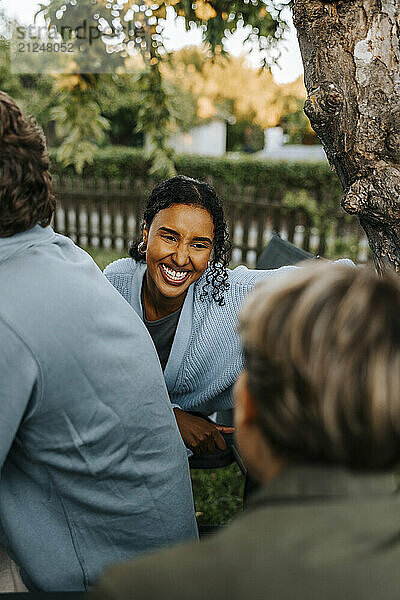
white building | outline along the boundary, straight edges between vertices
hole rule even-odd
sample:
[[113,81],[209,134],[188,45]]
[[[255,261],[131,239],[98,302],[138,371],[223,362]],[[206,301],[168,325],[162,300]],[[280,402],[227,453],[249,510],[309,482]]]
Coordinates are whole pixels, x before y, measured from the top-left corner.
[[327,159],[322,145],[314,145],[312,146],[296,144],[285,145],[286,138],[281,127],[272,127],[264,131],[265,138],[264,149],[257,155],[264,158],[274,160],[296,161],[303,162],[303,161],[310,162],[326,161]]
[[222,156],[226,153],[227,131],[227,125],[225,120],[219,119],[213,119],[205,124],[193,128],[186,132],[181,132],[176,134],[170,138],[169,145],[178,153],[183,153],[197,155],[218,157]]

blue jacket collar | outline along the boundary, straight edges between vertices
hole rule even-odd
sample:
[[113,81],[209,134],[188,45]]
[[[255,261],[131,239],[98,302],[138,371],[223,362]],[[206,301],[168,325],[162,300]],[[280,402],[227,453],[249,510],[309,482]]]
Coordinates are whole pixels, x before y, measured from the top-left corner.
[[50,241],[55,236],[54,232],[50,226],[44,228],[39,225],[36,225],[31,229],[21,233],[16,234],[10,237],[0,238],[0,263],[5,261],[25,250],[38,244]]

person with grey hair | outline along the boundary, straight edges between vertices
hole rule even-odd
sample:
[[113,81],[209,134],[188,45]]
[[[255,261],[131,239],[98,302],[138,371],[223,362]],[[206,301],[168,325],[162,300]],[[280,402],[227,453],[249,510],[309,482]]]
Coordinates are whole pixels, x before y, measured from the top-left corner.
[[200,600],[206,594],[216,600],[254,600],[264,598],[284,600],[336,599],[397,600],[400,594],[400,537],[398,527],[400,499],[393,472],[400,464],[400,281],[397,276],[388,274],[381,278],[368,269],[326,264],[311,265],[273,278],[257,287],[250,295],[241,313],[240,326],[245,358],[245,368],[235,385],[235,420],[237,440],[242,457],[251,473],[263,484],[245,512],[223,531],[199,545],[184,545],[147,558],[113,567],[105,573],[95,589],[95,600],[153,599]]

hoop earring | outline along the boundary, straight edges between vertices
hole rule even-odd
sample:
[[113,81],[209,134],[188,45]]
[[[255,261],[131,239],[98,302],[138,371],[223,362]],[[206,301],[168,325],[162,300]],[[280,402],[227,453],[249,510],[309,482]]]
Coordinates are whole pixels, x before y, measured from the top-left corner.
[[147,251],[147,247],[145,245],[144,241],[141,241],[138,246],[138,251],[141,255],[145,255]]

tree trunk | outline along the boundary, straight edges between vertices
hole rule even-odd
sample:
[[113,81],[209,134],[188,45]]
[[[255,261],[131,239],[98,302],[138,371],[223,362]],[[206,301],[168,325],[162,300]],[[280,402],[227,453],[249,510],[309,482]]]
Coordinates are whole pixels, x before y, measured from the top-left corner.
[[341,205],[348,213],[357,215],[367,235],[377,269],[380,274],[388,267],[400,272],[400,4],[400,0],[341,0],[328,3],[320,0],[294,0],[294,22],[296,26],[305,70],[305,82],[308,93],[305,109],[313,127],[323,143],[330,163],[335,169],[345,190]]

